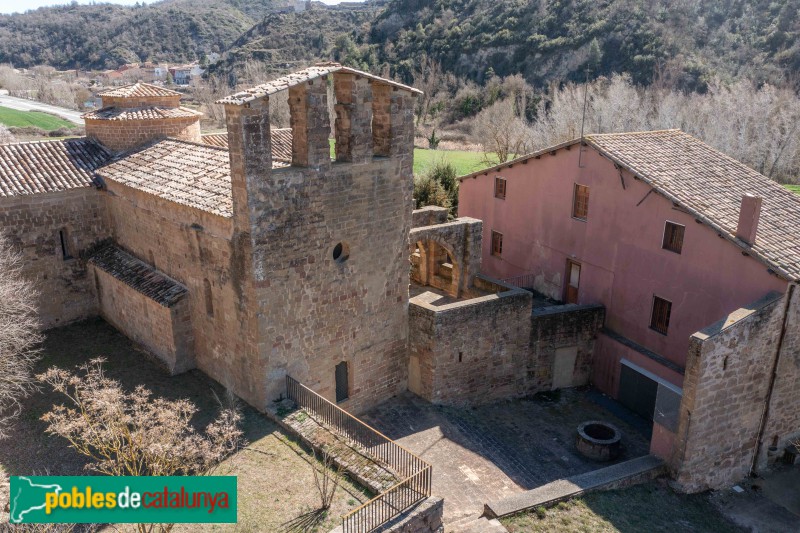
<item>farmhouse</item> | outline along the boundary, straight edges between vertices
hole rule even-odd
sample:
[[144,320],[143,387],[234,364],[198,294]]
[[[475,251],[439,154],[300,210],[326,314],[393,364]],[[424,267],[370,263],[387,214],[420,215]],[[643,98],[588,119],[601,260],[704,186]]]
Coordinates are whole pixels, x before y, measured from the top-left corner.
[[[99,315],[155,356],[171,374],[198,368],[262,411],[287,396],[287,383],[298,383],[356,415],[406,389],[437,405],[467,405],[530,395],[542,391],[593,384],[654,421],[651,452],[665,459],[687,491],[725,485],[762,466],[797,435],[800,370],[797,281],[800,276],[800,202],[772,182],[680,132],[590,136],[462,178],[459,218],[450,221],[444,208],[412,209],[413,115],[416,89],[333,63],[323,63],[223,99],[228,132],[203,136],[198,112],[181,106],[180,93],[141,82],[102,93],[102,108],[85,114],[86,138],[0,145],[0,226],[24,256],[26,273],[41,287],[40,315],[47,328]],[[288,98],[291,128],[271,129],[268,110],[276,98]]]

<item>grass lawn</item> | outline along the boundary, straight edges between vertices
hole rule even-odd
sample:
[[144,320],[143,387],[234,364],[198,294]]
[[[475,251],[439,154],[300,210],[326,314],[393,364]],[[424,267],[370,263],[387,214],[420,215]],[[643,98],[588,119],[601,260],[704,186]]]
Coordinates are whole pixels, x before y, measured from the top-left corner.
[[71,122],[51,114],[35,111],[20,111],[0,106],[0,124],[10,127],[27,127],[32,126],[40,128],[47,131],[51,131],[61,128],[72,128],[77,126]]
[[569,533],[594,533],[629,532],[672,533],[676,532],[713,533],[719,532],[736,533],[745,531],[724,518],[709,501],[705,494],[687,495],[677,494],[657,481],[620,490],[591,493],[580,498],[561,503],[550,509],[539,509],[500,520],[510,533],[562,532]]
[[796,193],[800,194],[800,185],[785,185],[786,188],[791,191]]
[[[320,513],[311,464],[313,457],[275,424],[249,406],[243,406],[243,427],[248,445],[216,468],[214,475],[236,475],[238,479],[238,524],[178,525],[174,531],[226,531],[249,532],[302,530],[326,532],[341,522],[340,517],[368,499],[362,489],[346,480],[342,481],[329,513]],[[88,359],[100,356],[108,358],[104,366],[107,376],[120,382],[127,391],[141,383],[152,390],[155,396],[190,399],[200,410],[192,421],[196,428],[204,428],[217,414],[218,408],[214,393],[222,394],[221,386],[197,370],[173,377],[167,376],[126,338],[99,318],[46,332],[42,358],[36,369],[37,374],[52,366],[72,368]],[[44,434],[45,425],[39,418],[56,404],[65,402],[65,397],[43,388],[26,400],[25,412],[12,428],[10,438],[0,443],[0,480],[6,475],[87,475],[84,458],[69,448],[65,440]],[[7,493],[0,493],[0,531],[5,531],[3,523],[9,519],[4,512],[8,497]],[[108,531],[132,531],[133,527],[126,526]]]

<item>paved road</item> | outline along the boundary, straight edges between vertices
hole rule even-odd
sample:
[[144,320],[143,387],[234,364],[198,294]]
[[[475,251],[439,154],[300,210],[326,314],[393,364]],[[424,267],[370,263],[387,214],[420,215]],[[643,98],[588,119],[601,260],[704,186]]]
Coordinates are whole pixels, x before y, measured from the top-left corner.
[[40,111],[50,113],[58,116],[77,124],[83,125],[84,121],[81,117],[81,112],[42,103],[30,100],[13,97],[5,95],[0,95],[0,106],[23,111]]

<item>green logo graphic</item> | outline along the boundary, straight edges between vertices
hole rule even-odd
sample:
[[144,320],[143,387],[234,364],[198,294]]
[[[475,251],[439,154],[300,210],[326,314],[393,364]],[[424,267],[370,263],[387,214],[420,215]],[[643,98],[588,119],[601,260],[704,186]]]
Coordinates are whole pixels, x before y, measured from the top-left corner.
[[112,477],[95,476],[12,476],[10,487],[10,523],[235,523],[237,519],[237,478],[233,476]]

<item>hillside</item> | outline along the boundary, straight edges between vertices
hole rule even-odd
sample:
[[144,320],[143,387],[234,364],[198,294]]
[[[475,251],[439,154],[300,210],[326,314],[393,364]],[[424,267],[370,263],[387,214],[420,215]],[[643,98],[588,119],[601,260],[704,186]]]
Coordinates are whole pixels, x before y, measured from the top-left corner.
[[82,68],[87,69],[115,68],[126,62],[155,61],[181,62],[200,59],[203,53],[222,52],[254,24],[274,1],[268,0],[168,0],[163,2],[133,6],[123,6],[108,4],[66,6],[42,8],[22,14],[0,16],[0,63],[11,63],[17,67],[28,67],[39,64],[48,64],[60,69]]
[[584,80],[586,68],[592,69],[592,77],[617,72],[629,72],[635,82],[650,83],[656,71],[671,84],[687,89],[703,89],[707,80],[714,75],[726,80],[740,77],[777,82],[793,78],[800,67],[800,21],[797,0],[505,0],[392,0],[373,25],[370,40],[377,50],[378,62],[391,64],[399,77],[409,81],[415,61],[425,53],[439,61],[444,70],[482,83],[490,69],[499,76],[520,73],[531,83],[541,86],[552,80]]

